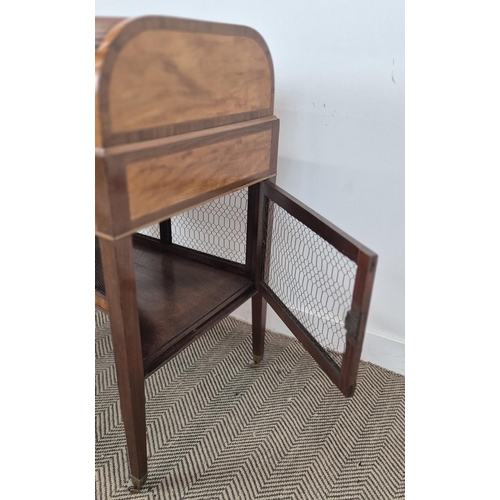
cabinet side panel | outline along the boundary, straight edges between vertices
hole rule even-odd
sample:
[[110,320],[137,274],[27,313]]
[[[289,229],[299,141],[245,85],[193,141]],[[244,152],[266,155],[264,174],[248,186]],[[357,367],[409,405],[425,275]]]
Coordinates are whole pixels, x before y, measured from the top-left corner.
[[162,156],[156,158],[129,163],[126,167],[126,178],[129,197],[130,217],[132,222],[146,215],[223,188],[255,177],[261,173],[263,177],[270,171],[272,130],[268,130],[189,150]]
[[256,31],[248,27],[157,16],[145,16],[120,23],[107,33],[96,51],[97,97],[103,146],[107,147],[157,139],[272,116],[274,97],[274,72],[271,57],[266,43]]
[[151,30],[141,33],[122,49],[114,66],[110,81],[109,98],[109,116],[112,133],[127,132],[183,122],[187,122],[264,109],[269,116],[272,107],[269,63],[265,54],[255,40],[247,37]]

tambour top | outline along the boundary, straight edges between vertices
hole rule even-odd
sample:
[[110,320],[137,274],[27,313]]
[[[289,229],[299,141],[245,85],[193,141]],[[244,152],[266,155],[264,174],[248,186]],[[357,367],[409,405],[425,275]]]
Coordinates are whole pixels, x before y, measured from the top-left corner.
[[237,123],[273,115],[274,93],[274,78],[272,60],[265,41],[255,30],[242,26],[154,16],[128,19],[120,18],[96,18],[96,147],[106,147],[160,138]]

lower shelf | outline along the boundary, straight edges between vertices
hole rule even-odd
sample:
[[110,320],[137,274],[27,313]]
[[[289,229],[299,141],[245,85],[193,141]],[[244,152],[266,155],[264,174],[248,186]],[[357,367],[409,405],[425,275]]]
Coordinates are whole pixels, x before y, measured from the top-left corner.
[[[144,366],[146,375],[151,373],[196,337],[232,311],[256,293],[253,281],[246,277],[238,275],[167,252],[160,247],[156,248],[149,243],[134,240],[134,258],[137,296]],[[101,260],[96,258],[96,282],[103,282],[102,271],[97,264]]]

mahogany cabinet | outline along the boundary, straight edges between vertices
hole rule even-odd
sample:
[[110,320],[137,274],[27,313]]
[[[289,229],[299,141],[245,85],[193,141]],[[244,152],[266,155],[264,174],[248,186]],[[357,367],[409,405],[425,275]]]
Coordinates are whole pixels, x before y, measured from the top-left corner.
[[138,491],[147,478],[147,460],[144,379],[208,329],[250,298],[252,302],[253,368],[263,360],[266,304],[271,306],[346,397],[353,396],[377,261],[374,253],[275,185],[280,120],[273,114],[274,84],[272,60],[265,42],[259,34],[248,27],[152,16],[131,19],[96,18],[95,164],[96,306],[109,313],[119,390],[131,471],[130,491]]

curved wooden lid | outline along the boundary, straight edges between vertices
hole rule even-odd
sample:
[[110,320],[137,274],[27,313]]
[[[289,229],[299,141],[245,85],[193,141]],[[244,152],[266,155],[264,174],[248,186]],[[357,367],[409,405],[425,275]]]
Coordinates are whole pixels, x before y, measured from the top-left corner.
[[265,41],[255,30],[242,26],[154,16],[126,20],[119,18],[96,18],[96,122],[96,146],[110,146],[148,140],[216,127],[273,115],[274,93],[274,75],[271,57]]

